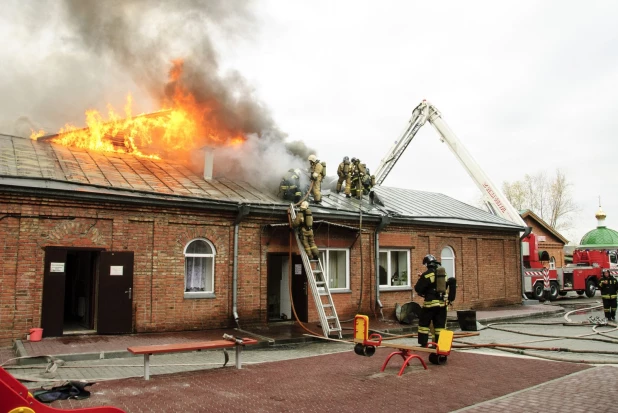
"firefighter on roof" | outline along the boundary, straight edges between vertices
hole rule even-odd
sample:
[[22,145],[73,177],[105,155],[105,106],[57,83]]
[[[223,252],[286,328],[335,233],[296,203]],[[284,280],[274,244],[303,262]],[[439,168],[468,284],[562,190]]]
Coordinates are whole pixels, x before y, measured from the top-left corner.
[[609,270],[603,270],[602,276],[599,282],[599,286],[603,303],[604,313],[606,320],[615,320],[617,301],[618,281],[610,274]]
[[292,227],[296,228],[300,227],[302,238],[302,242],[309,259],[318,260],[319,256],[319,252],[314,240],[314,236],[312,228],[313,221],[312,214],[307,201],[303,201],[300,206],[300,212],[296,214],[294,221],[292,223]]
[[365,163],[361,163],[360,159],[356,158],[352,158],[351,186],[351,192],[352,196],[360,199],[364,191],[363,181],[367,172]]
[[350,161],[348,156],[345,156],[342,161],[339,165],[337,172],[339,178],[337,184],[336,188],[337,194],[341,192],[342,185],[345,181],[344,193],[346,197],[350,197],[351,181],[351,166]]
[[317,159],[316,155],[313,154],[308,157],[310,164],[310,178],[313,183],[312,192],[313,197],[313,201],[316,205],[321,203],[321,182],[324,176],[324,165]]
[[300,175],[301,171],[298,169],[290,169],[282,179],[279,188],[279,195],[285,200],[293,201],[294,203],[298,203],[302,196],[300,185]]
[[429,339],[430,325],[433,320],[435,336],[433,342],[438,342],[440,332],[446,328],[447,314],[447,306],[454,301],[456,292],[456,283],[454,277],[448,278],[444,269],[432,254],[428,254],[423,259],[423,263],[428,269],[424,272],[419,274],[419,278],[414,287],[415,291],[424,298],[424,302],[421,313],[419,317],[418,336],[418,342],[420,346],[427,347]]

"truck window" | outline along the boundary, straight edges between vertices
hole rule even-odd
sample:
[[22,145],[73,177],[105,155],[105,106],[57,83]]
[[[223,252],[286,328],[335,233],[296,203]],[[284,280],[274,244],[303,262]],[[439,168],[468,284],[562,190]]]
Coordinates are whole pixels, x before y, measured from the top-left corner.
[[609,253],[610,263],[614,264],[618,264],[618,254],[617,256],[616,251],[613,251]]

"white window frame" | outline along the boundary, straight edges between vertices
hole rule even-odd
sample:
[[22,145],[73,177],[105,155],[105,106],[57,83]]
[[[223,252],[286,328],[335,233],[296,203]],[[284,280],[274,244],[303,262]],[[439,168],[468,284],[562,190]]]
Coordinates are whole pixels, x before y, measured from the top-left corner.
[[[204,238],[194,238],[185,245],[183,252],[184,256],[183,267],[184,283],[183,281],[184,298],[215,298],[215,264],[216,250],[213,244],[208,240]],[[186,285],[187,276],[186,269],[186,258],[212,258],[210,271],[212,279],[210,283],[211,289],[209,290],[196,292],[194,291],[186,291],[187,286]],[[198,241],[202,241],[207,243],[213,252],[209,254],[187,253],[187,249],[192,243]],[[208,284],[208,279],[206,279],[206,284]]]
[[[445,268],[448,277],[456,277],[455,268],[455,253],[453,248],[447,245],[447,246],[443,247],[440,254],[440,260],[441,266]],[[444,257],[444,250],[449,250],[451,257]]]
[[[319,250],[321,263],[322,263],[325,275],[325,279],[328,284],[330,292],[350,292],[350,253],[349,249],[343,248],[320,248]],[[345,287],[331,287],[330,282],[329,267],[330,254],[327,253],[333,251],[345,251],[345,266],[346,276]]]
[[[387,255],[387,268],[385,268],[387,275],[387,285],[381,284],[379,285],[380,290],[401,289],[407,289],[411,288],[410,256],[410,249],[392,248],[380,248],[379,254],[386,253]],[[406,284],[402,285],[393,285],[392,275],[394,271],[390,268],[391,266],[391,252],[398,252],[406,254],[406,264],[407,268],[405,269],[407,275]],[[380,283],[379,276],[379,268],[378,273],[377,282]]]

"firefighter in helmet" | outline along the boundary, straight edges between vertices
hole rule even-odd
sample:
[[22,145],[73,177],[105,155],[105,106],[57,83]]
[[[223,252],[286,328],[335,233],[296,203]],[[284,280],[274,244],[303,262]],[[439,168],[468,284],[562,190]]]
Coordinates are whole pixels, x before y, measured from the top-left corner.
[[448,278],[443,268],[433,255],[429,254],[423,258],[423,264],[428,269],[424,272],[418,274],[419,278],[414,287],[415,291],[424,298],[424,302],[421,313],[419,317],[418,336],[418,342],[420,346],[427,347],[429,339],[430,327],[431,322],[433,322],[435,336],[434,342],[438,342],[440,332],[446,328],[447,314],[447,306],[454,301],[456,292],[456,283],[454,277]]
[[604,313],[606,319],[612,321],[610,320],[615,320],[617,301],[618,281],[610,274],[609,270],[603,270],[601,279],[599,281],[599,286],[603,303]]
[[352,196],[360,199],[363,192],[363,180],[367,172],[365,164],[361,163],[360,159],[356,158],[352,158],[351,186],[351,192]]
[[339,165],[337,172],[339,178],[337,184],[336,189],[337,193],[341,193],[342,185],[345,181],[344,193],[348,198],[350,197],[351,181],[351,166],[350,161],[348,156],[345,156],[342,161]]
[[319,252],[314,240],[314,236],[312,228],[313,221],[312,214],[307,201],[303,201],[300,205],[300,210],[296,215],[295,219],[292,222],[292,227],[296,228],[300,227],[302,238],[302,242],[309,259],[318,260],[319,256]]
[[314,204],[321,204],[321,183],[323,176],[323,166],[314,154],[311,154],[308,158],[310,164],[310,168],[309,170],[310,174],[310,178],[313,183],[312,191],[313,199]]
[[295,203],[299,202],[302,196],[300,184],[300,175],[301,173],[300,169],[289,169],[282,179],[280,183],[279,190],[279,196],[285,200],[292,201]]

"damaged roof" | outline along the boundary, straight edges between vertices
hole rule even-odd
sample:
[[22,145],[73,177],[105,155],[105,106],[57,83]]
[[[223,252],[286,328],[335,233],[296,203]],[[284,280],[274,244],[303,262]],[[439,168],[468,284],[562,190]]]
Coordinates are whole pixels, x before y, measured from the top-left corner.
[[[131,199],[135,202],[175,202],[185,206],[216,207],[237,210],[240,203],[256,208],[282,212],[289,206],[289,202],[278,198],[275,192],[279,182],[271,189],[257,188],[246,182],[217,178],[206,180],[182,164],[166,160],[155,160],[126,154],[92,151],[64,146],[47,141],[40,141],[0,134],[0,186],[7,189],[52,193],[68,192],[72,195],[90,199],[124,201]],[[311,207],[315,213],[336,218],[355,218],[361,211],[369,219],[378,219],[385,215],[396,221],[413,221],[426,224],[440,224],[489,227],[514,230],[523,228],[511,222],[442,194],[387,187],[375,187],[371,199],[366,197],[361,201],[334,192],[334,178],[328,178],[323,184],[323,205]]]

